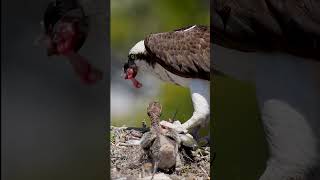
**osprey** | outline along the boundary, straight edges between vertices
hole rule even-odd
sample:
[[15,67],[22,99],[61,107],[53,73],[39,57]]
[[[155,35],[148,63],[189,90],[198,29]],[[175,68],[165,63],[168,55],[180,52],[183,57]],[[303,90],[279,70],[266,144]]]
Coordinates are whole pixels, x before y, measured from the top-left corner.
[[161,122],[162,125],[171,127],[177,130],[186,132],[188,130],[198,127],[209,118],[210,112],[210,93],[210,27],[195,25],[168,32],[151,34],[144,39],[135,44],[129,52],[128,58],[128,62],[124,64],[123,70],[125,74],[125,79],[131,79],[135,88],[139,88],[143,85],[135,79],[136,75],[142,71],[147,71],[163,81],[186,87],[190,89],[194,110],[192,117],[180,126]]
[[78,52],[83,45],[87,37],[89,25],[88,21],[88,17],[84,12],[83,8],[77,0],[55,0],[49,3],[44,13],[44,17],[41,23],[42,27],[44,30],[44,34],[41,34],[36,41],[37,44],[43,44],[47,49],[47,55],[50,56],[56,55],[66,57],[69,62],[72,66],[75,72],[80,78],[83,82],[87,84],[91,84],[95,83],[102,78],[102,72],[98,69],[92,66],[85,57],[81,56]]
[[289,179],[320,180],[320,52],[320,15],[320,1],[314,0],[287,1],[283,0],[239,0],[235,1],[215,0],[212,4],[213,15],[212,22],[212,31],[214,38],[212,42],[224,47],[215,46],[213,67],[226,74],[239,79],[251,81],[255,84],[258,103],[261,113],[261,118],[264,126],[266,137],[269,147],[269,158],[264,172],[258,180],[285,180]]

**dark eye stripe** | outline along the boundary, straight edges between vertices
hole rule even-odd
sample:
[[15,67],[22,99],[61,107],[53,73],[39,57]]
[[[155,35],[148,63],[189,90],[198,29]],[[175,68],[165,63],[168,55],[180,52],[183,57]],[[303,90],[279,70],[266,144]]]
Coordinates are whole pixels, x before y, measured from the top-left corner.
[[145,54],[139,53],[137,54],[129,54],[128,57],[129,60],[148,60],[147,56]]

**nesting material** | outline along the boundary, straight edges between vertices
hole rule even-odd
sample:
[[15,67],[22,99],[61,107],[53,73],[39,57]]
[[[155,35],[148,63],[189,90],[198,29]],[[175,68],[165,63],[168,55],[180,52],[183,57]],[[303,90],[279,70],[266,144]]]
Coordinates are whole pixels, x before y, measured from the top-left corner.
[[159,125],[161,111],[162,109],[160,104],[156,102],[151,102],[147,110],[151,123],[150,130],[144,126],[142,128],[114,127],[111,128],[111,175],[112,179],[120,179],[124,178],[135,179],[151,179],[154,175],[153,179],[161,178],[172,179],[183,179],[191,176],[194,179],[209,179],[210,173],[210,147],[202,147],[196,148],[190,136],[191,135],[179,134],[169,129],[165,129]]

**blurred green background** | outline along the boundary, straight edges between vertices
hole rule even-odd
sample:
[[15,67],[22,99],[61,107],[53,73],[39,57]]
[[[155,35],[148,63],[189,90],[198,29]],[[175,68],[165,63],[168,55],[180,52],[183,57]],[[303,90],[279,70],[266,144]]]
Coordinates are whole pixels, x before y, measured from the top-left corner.
[[213,164],[213,171],[214,179],[220,180],[258,180],[260,176],[263,172],[265,167],[265,163],[267,159],[267,149],[262,122],[260,121],[258,108],[255,96],[255,88],[253,84],[225,77],[215,76],[211,82],[211,113],[212,111],[211,129],[213,129],[214,149],[216,156]]
[[[214,149],[216,156],[213,166],[214,179],[221,180],[254,180],[258,179],[264,169],[267,155],[267,149],[262,126],[255,97],[254,85],[229,78],[223,77],[214,77],[214,81],[211,81],[211,131],[214,141]],[[198,24],[209,25],[210,21],[210,1],[205,0],[111,0],[111,37],[112,69],[121,68],[118,64],[123,64],[126,60],[130,48],[136,43],[141,40],[147,35],[151,33],[168,31],[189,25]],[[170,119],[177,110],[176,118],[182,121],[186,120],[192,115],[193,107],[188,89],[165,83],[161,83],[156,94],[145,98],[134,89],[127,83],[123,87],[136,93],[143,101],[137,101],[134,107],[129,107],[134,109],[134,113],[124,110],[121,114],[111,112],[111,123],[115,126],[141,126],[142,119],[148,121],[146,113],[146,105],[152,100],[158,100],[163,106],[163,112],[162,119]],[[119,78],[113,78],[111,86],[116,87],[116,83],[122,83],[125,81]],[[111,100],[111,106],[115,105],[116,100]]]

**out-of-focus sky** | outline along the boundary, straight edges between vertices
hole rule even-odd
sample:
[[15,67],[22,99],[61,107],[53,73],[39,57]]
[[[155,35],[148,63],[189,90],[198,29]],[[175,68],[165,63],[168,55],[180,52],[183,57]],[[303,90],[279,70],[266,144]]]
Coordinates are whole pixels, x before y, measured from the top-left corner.
[[153,33],[169,31],[183,27],[196,24],[209,25],[210,21],[210,0],[153,0],[111,0],[111,53],[112,57],[111,90],[111,121],[112,125],[120,126],[124,125],[129,126],[140,126],[142,120],[147,118],[146,113],[146,108],[149,102],[155,100],[160,101],[163,106],[163,114],[162,118],[166,119],[172,116],[178,110],[176,118],[182,121],[187,120],[192,114],[193,110],[190,95],[188,89],[161,82],[156,78],[148,74],[138,74],[137,78],[142,82],[143,87],[139,89],[135,89],[130,82],[121,78],[122,64],[126,62],[129,50],[139,41],[144,39],[148,34]]

